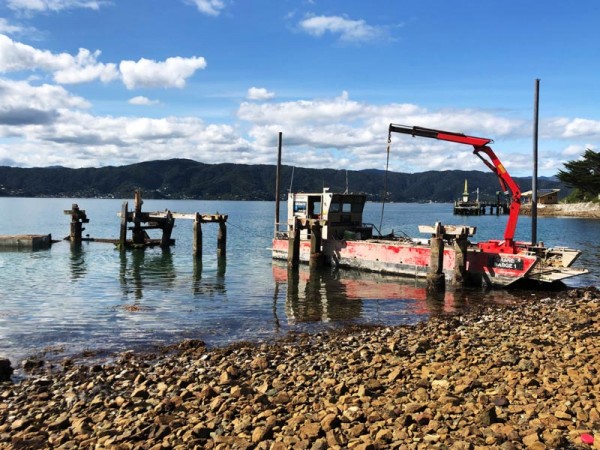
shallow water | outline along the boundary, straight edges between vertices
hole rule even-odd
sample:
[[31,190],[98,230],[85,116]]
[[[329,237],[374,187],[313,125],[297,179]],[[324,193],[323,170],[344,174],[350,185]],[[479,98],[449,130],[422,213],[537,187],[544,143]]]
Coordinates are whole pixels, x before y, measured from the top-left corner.
[[[45,352],[47,357],[61,357],[85,351],[112,352],[172,343],[183,338],[202,339],[210,345],[219,345],[241,340],[268,340],[291,331],[315,331],[355,323],[397,324],[414,323],[432,314],[455,311],[480,302],[510,302],[524,293],[476,289],[428,297],[423,285],[415,281],[353,272],[326,270],[313,275],[305,267],[289,280],[286,268],[272,263],[269,250],[273,226],[274,202],[258,202],[145,200],[143,211],[169,210],[184,213],[228,213],[226,264],[220,264],[216,257],[217,224],[203,224],[204,252],[201,264],[192,257],[192,222],[178,219],[173,234],[177,245],[165,251],[158,248],[120,252],[111,244],[87,242],[76,248],[64,240],[43,251],[0,252],[0,357],[8,357],[15,363],[29,355]],[[0,234],[52,234],[54,239],[61,239],[69,233],[70,216],[62,214],[74,203],[87,212],[89,222],[84,233],[96,238],[118,238],[121,200],[83,199],[34,199],[0,198]],[[456,217],[450,204],[389,204],[385,206],[384,234],[392,230],[416,236],[418,224],[467,224],[477,226],[476,240],[502,238],[507,216]],[[600,222],[581,219],[538,218],[538,238],[553,246],[568,246],[585,250],[580,263],[592,270],[591,274],[568,281],[571,286],[599,285],[600,245],[598,241]],[[381,204],[366,204],[365,221],[380,224]],[[521,217],[516,239],[530,240],[530,217]]]

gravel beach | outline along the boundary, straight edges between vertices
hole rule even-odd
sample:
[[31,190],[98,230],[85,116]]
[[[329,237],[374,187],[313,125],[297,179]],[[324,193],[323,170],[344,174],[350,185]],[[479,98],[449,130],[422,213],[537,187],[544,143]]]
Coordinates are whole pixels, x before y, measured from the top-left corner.
[[22,380],[0,382],[0,448],[117,449],[381,449],[394,448],[505,449],[600,448],[600,293],[595,287],[552,294],[542,299],[525,299],[513,305],[489,306],[454,315],[433,317],[418,326],[354,328],[332,333],[292,335],[281,341],[260,345],[241,343],[226,348],[208,349],[199,341],[189,341],[148,354],[125,353],[107,364],[79,365],[64,361],[62,365],[46,366]]

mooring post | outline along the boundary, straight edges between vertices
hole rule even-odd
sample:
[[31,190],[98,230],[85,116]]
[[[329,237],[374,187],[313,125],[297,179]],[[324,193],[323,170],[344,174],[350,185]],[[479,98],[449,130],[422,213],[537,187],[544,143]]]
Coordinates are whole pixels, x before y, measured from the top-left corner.
[[226,248],[227,234],[226,223],[224,219],[220,218],[218,222],[219,228],[217,238],[217,254],[218,258],[226,258]]
[[452,284],[455,286],[462,286],[466,283],[467,279],[466,262],[467,258],[468,236],[468,230],[464,229],[463,230],[460,235],[456,236],[453,246],[455,251],[455,260]]
[[293,228],[288,238],[288,266],[292,268],[298,268],[299,264],[300,244],[300,223],[299,219],[295,216],[293,223]]
[[141,198],[141,192],[136,190],[134,196],[134,220],[133,235],[132,239],[134,244],[145,244],[145,236],[144,231],[141,226],[142,218],[142,206],[143,202]]
[[201,260],[202,256],[202,222],[200,214],[196,212],[195,219],[193,225],[193,256],[197,259]]
[[70,234],[69,239],[72,243],[80,244],[82,241],[82,231],[86,229],[82,227],[83,223],[88,223],[89,221],[84,210],[80,210],[77,204],[72,204],[71,210],[64,211],[65,214],[71,214]]
[[121,216],[120,232],[119,243],[120,250],[124,250],[126,246],[127,226],[128,204],[126,200],[122,205]]
[[322,239],[322,229],[321,225],[318,221],[314,221],[310,226],[311,234],[311,244],[309,265],[311,269],[314,268],[318,268],[322,266],[322,255],[321,251]]
[[171,236],[174,225],[174,220],[173,215],[171,211],[167,211],[166,217],[163,223],[162,233],[161,244],[160,244],[162,248],[169,248],[171,241]]
[[445,286],[445,279],[443,271],[443,255],[444,251],[443,228],[439,222],[435,225],[435,233],[430,240],[430,262],[429,271],[427,275],[427,285],[428,289],[443,289]]

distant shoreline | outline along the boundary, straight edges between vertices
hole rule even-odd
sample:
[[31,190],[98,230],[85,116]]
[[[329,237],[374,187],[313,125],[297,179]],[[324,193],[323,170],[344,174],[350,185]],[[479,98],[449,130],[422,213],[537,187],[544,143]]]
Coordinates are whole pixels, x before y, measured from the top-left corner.
[[[584,202],[580,203],[564,203],[548,205],[538,204],[537,210],[538,216],[559,217],[570,217],[587,218],[600,219],[600,203],[588,202]],[[531,205],[523,205],[520,212],[525,215],[531,215]]]

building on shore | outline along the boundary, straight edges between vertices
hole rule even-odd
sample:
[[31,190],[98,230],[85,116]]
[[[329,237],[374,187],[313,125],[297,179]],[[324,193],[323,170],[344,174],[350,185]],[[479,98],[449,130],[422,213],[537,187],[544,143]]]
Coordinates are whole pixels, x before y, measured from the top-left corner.
[[[558,204],[558,193],[561,189],[537,189],[537,198],[538,204]],[[531,190],[522,193],[522,200],[523,204],[530,204],[532,201],[532,191]]]

